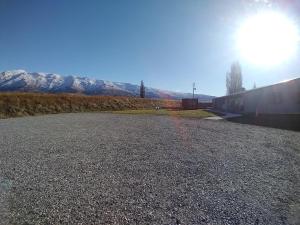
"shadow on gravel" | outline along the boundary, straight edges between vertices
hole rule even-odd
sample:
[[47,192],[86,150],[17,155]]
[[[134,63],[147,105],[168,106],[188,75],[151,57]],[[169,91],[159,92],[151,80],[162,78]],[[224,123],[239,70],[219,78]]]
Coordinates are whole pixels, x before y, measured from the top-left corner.
[[229,121],[237,123],[248,124],[263,126],[282,129],[297,131],[300,131],[300,114],[278,114],[274,115],[268,114],[261,114],[259,115],[251,114],[249,115],[245,115],[241,117],[226,119]]

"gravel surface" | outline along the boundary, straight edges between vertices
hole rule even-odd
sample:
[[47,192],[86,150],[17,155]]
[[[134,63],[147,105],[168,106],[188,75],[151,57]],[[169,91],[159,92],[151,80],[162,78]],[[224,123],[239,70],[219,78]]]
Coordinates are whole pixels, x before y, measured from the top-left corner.
[[214,121],[157,116],[120,115],[105,113],[77,113],[18,118],[0,120],[0,224],[57,224],[196,224],[300,224],[300,132],[296,132],[220,121]]

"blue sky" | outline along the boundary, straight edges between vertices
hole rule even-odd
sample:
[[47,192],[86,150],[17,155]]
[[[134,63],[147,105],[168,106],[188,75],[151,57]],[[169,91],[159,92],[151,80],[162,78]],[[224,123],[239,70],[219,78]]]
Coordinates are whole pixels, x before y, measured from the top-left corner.
[[[24,69],[28,71],[56,73],[63,75],[78,75],[107,80],[133,83],[138,84],[143,79],[146,86],[176,91],[191,92],[193,82],[196,82],[197,93],[220,96],[225,94],[225,76],[230,67],[231,62],[240,60],[246,89],[252,88],[254,81],[259,87],[295,77],[300,77],[300,57],[299,53],[283,64],[270,67],[259,67],[243,62],[235,48],[234,34],[238,28],[239,24],[247,14],[254,12],[257,8],[266,6],[253,0],[157,0],[90,0],[86,1],[68,0],[18,0],[0,0],[0,70]],[[279,4],[281,10],[292,18],[299,26],[300,6],[299,1],[290,0],[285,4]]]

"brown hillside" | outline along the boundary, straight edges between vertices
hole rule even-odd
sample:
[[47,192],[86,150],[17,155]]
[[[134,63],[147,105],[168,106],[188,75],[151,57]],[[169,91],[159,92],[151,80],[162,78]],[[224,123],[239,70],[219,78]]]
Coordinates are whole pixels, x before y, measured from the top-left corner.
[[148,109],[156,107],[154,106],[159,106],[163,108],[170,108],[179,107],[180,101],[168,100],[145,99],[130,97],[121,97],[99,96],[90,96],[70,94],[51,94],[29,93],[0,93],[0,117],[3,118],[20,116],[33,115],[57,113],[80,112],[109,111],[131,109]]

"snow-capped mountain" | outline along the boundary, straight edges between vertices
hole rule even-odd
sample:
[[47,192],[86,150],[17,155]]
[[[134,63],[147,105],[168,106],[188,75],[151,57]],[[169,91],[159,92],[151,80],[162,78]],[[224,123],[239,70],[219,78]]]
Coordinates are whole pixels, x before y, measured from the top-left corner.
[[[24,70],[15,70],[11,71],[7,71],[0,73],[0,91],[4,92],[9,91],[39,92],[60,93],[81,93],[89,95],[102,95],[125,96],[139,96],[140,86],[128,83],[115,82],[91,79],[86,77],[70,76],[62,76],[58,74],[45,73],[27,72]],[[162,90],[146,87],[146,97],[153,98],[161,98],[178,99],[191,97],[191,93],[182,93]],[[202,101],[210,101],[214,96],[198,94],[196,96]]]

